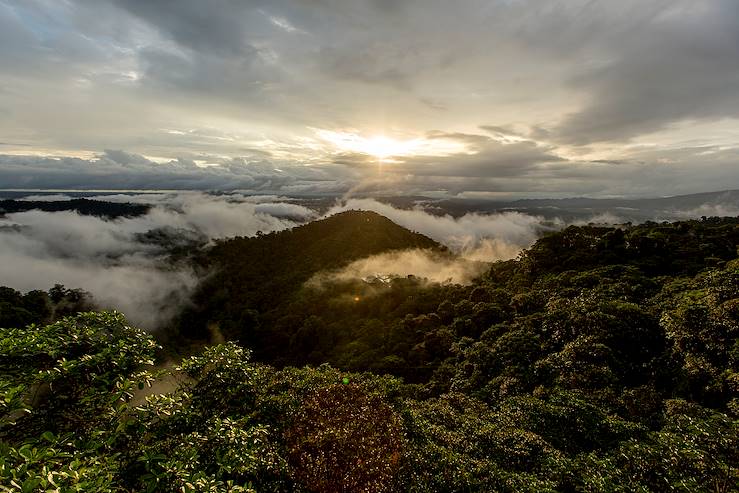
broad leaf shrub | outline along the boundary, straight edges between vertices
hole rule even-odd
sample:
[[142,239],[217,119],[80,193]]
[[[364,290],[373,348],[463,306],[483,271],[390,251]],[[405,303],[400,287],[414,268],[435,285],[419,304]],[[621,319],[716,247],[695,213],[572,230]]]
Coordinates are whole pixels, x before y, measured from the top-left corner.
[[128,326],[121,313],[90,313],[68,317],[50,325],[0,330],[0,427],[0,479],[6,489],[13,491],[111,491],[115,489],[116,477],[120,467],[120,450],[129,440],[128,429],[133,420],[128,403],[136,390],[152,381],[152,375],[142,369],[152,366],[156,344],[145,332]]

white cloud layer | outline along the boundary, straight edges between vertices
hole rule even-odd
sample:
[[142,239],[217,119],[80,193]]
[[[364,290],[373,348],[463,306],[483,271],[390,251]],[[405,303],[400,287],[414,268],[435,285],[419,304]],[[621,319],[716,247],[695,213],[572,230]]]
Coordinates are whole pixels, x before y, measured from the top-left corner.
[[[167,247],[179,245],[194,247],[215,238],[252,235],[285,229],[318,218],[318,214],[289,197],[274,195],[249,196],[241,193],[214,195],[197,192],[160,193],[90,195],[99,200],[153,204],[149,212],[141,216],[109,220],[70,212],[45,212],[37,210],[8,214],[0,219],[0,283],[20,290],[47,289],[57,283],[89,291],[100,306],[122,310],[134,323],[153,329],[165,324],[188,299],[189,294],[198,281],[198,274],[185,264],[169,262]],[[368,210],[377,212],[403,227],[423,234],[448,247],[454,255],[415,250],[386,253],[356,261],[342,270],[322,274],[322,279],[346,280],[374,276],[416,276],[439,282],[467,283],[484,271],[488,262],[514,258],[545,232],[564,227],[568,224],[620,223],[619,210],[638,211],[634,208],[615,207],[614,211],[592,212],[567,221],[512,211],[488,214],[471,212],[455,217],[432,207],[433,214],[419,207],[403,209],[372,199],[351,198],[338,202],[326,212],[326,216],[348,210]],[[660,219],[664,214],[669,219],[738,214],[739,193],[692,197],[689,207],[674,209],[673,204],[682,204],[685,200],[648,200],[632,204],[642,208],[642,217]],[[582,210],[591,211],[595,203],[587,202]],[[46,199],[50,197],[29,195],[26,199]]]
[[210,239],[240,235],[251,236],[258,231],[269,232],[294,226],[297,222],[270,214],[288,212],[291,217],[309,218],[313,212],[294,204],[278,202],[267,204],[234,201],[234,197],[214,196],[198,193],[189,193],[169,196],[145,194],[132,199],[156,204],[146,215],[110,220],[68,212],[44,212],[36,210],[10,214],[0,221],[0,242],[0,283],[20,290],[48,289],[58,282],[72,288],[81,288],[91,293],[95,302],[103,307],[120,309],[133,322],[150,329],[163,325],[187,300],[190,292],[197,282],[197,276],[189,267],[169,264],[164,247],[144,240],[140,235],[149,231],[163,228],[167,231],[184,230]]
[[455,252],[470,259],[484,261],[505,260],[515,257],[521,249],[530,246],[543,231],[552,228],[542,218],[518,212],[507,212],[495,214],[487,214],[469,213],[457,218],[447,215],[433,215],[419,208],[411,209],[401,209],[370,199],[349,199],[331,208],[327,215],[349,210],[367,210],[377,212],[407,229],[421,233],[445,245]]
[[329,215],[349,210],[367,210],[377,212],[409,230],[423,234],[448,247],[454,255],[444,255],[428,250],[415,249],[383,253],[358,260],[339,270],[321,273],[313,278],[309,284],[317,287],[327,281],[342,281],[372,277],[397,276],[404,277],[410,275],[426,279],[430,282],[468,284],[486,270],[489,262],[512,259],[529,246],[545,231],[557,227],[551,221],[545,223],[543,218],[517,212],[490,214],[469,213],[457,218],[447,215],[434,215],[419,208],[401,209],[370,199],[349,199],[332,207],[327,213]]
[[309,286],[320,287],[327,281],[338,282],[370,278],[383,279],[412,276],[425,279],[434,283],[445,283],[468,284],[486,270],[488,264],[481,262],[476,262],[427,250],[416,249],[399,251],[392,251],[357,260],[339,270],[319,273],[308,282]]

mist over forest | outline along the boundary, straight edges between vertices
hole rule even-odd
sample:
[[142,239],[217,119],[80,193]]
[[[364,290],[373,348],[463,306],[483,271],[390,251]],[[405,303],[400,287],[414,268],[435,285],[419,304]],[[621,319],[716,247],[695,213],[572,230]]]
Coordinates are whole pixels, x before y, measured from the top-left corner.
[[187,302],[202,273],[184,259],[192,249],[205,248],[216,239],[279,231],[347,210],[372,210],[411,230],[425,234],[450,249],[464,261],[438,261],[424,252],[410,251],[364,259],[333,275],[361,278],[370,275],[413,275],[439,282],[446,280],[468,283],[485,268],[465,261],[488,262],[512,259],[541,236],[573,224],[621,224],[634,221],[700,218],[705,215],[728,215],[739,211],[739,192],[708,193],[697,202],[674,199],[620,203],[580,200],[583,204],[554,201],[508,203],[456,201],[445,210],[446,202],[423,198],[408,200],[334,197],[301,198],[269,195],[211,194],[196,192],[97,193],[92,192],[50,193],[6,193],[0,208],[4,212],[0,225],[0,274],[8,286],[24,292],[60,284],[89,293],[89,301],[100,308],[121,310],[133,322],[153,331],[167,323]]
[[0,493],[520,493],[739,493],[739,0],[0,0]]
[[[265,196],[180,193],[52,194],[18,195],[5,200],[0,235],[0,315],[4,404],[0,431],[5,457],[0,474],[19,490],[62,485],[90,490],[215,491],[566,491],[622,485],[659,492],[664,484],[687,485],[685,491],[733,491],[739,439],[736,426],[737,258],[739,219],[700,214],[735,207],[733,191],[704,195],[700,204],[679,197],[657,201],[673,221],[629,221],[651,210],[616,206],[586,200],[586,208],[567,203],[568,220],[505,207],[488,211],[473,202],[465,212],[457,201],[451,214],[429,198],[403,203],[398,199]],[[668,209],[674,203],[685,203],[689,209]]]

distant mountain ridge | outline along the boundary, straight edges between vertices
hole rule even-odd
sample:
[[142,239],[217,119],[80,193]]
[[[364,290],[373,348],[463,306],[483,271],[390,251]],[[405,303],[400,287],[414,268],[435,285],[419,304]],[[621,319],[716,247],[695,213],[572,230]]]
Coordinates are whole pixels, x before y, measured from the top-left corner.
[[0,201],[0,217],[4,214],[11,213],[24,212],[32,210],[39,210],[47,212],[74,211],[82,215],[95,216],[107,218],[132,217],[143,215],[149,211],[151,206],[147,204],[121,203],[87,199],[83,198],[75,198],[75,199],[59,201],[35,201],[17,200],[9,199]]
[[[566,221],[583,221],[604,219],[607,214],[615,221],[628,222],[642,222],[652,220],[678,220],[708,216],[730,216],[739,215],[739,189],[726,190],[653,198],[597,198],[579,197],[557,198],[531,198],[511,200],[499,200],[468,198],[433,198],[420,195],[412,196],[388,196],[384,197],[356,195],[356,198],[369,198],[403,209],[421,208],[431,214],[459,217],[469,213],[489,214],[514,211],[543,217],[547,219],[560,219]],[[80,191],[73,194],[76,198],[69,200],[15,200],[23,196],[18,192],[0,192],[0,197],[9,197],[5,200],[0,200],[0,214],[37,209],[47,211],[75,211],[81,214],[108,218],[131,217],[145,214],[151,208],[151,204],[115,203],[97,199],[93,200],[81,197],[87,192]],[[324,214],[334,206],[339,197],[334,195],[292,197],[291,202]],[[44,195],[41,191],[33,195]]]
[[739,189],[729,190],[652,198],[593,198],[579,197],[552,199],[521,199],[511,202],[512,204],[529,205],[549,205],[553,203],[570,206],[592,206],[597,205],[622,206],[626,207],[636,204],[646,204],[663,207],[686,206],[700,206],[708,203],[713,204],[730,202],[739,204]]
[[739,189],[664,197],[639,199],[629,198],[587,198],[583,197],[532,199],[521,199],[509,201],[499,201],[480,199],[448,199],[417,201],[431,212],[447,213],[457,217],[471,212],[492,213],[513,211],[542,216],[546,218],[558,218],[566,220],[580,220],[603,214],[610,214],[623,221],[641,222],[649,220],[676,220],[694,217],[720,215],[739,215]]

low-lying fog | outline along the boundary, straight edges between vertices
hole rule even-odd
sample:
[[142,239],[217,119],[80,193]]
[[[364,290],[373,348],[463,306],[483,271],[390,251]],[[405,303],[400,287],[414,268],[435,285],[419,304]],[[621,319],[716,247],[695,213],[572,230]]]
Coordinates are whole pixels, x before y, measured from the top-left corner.
[[[8,214],[0,219],[0,284],[20,290],[48,289],[57,283],[89,292],[98,306],[121,310],[134,323],[153,330],[167,322],[187,300],[198,279],[186,262],[171,262],[169,248],[174,245],[198,247],[215,238],[255,235],[259,231],[266,233],[292,227],[319,218],[321,214],[291,198],[274,196],[212,195],[197,192],[102,195],[86,197],[99,200],[153,204],[148,213],[132,218],[106,219],[69,212],[44,212],[37,210]],[[355,262],[346,268],[330,274],[341,278],[380,275],[414,275],[434,281],[468,282],[483,270],[480,263],[513,258],[544,232],[564,227],[566,222],[518,212],[486,214],[467,213],[458,217],[428,213],[420,208],[402,209],[371,199],[349,199],[333,206],[323,216],[354,209],[372,210],[411,230],[424,234],[449,247],[461,259],[441,261],[428,252],[415,250],[381,255]],[[26,200],[66,200],[66,195],[29,195]],[[618,216],[596,217],[597,222],[621,222]],[[685,213],[685,217],[704,215],[705,209]]]
[[[48,289],[58,282],[70,288],[80,288],[90,293],[97,305],[123,311],[132,322],[148,328],[155,328],[168,320],[186,300],[197,279],[193,271],[183,263],[172,265],[168,260],[168,246],[175,241],[196,245],[212,239],[240,235],[254,235],[257,231],[268,232],[292,227],[301,222],[316,218],[316,213],[302,206],[282,201],[275,197],[261,197],[257,203],[251,198],[213,196],[200,193],[122,195],[89,197],[109,201],[154,203],[147,215],[111,220],[69,212],[45,212],[36,210],[9,214],[0,221],[0,283],[22,291],[34,289]],[[167,246],[153,240],[143,234],[151,231],[160,232]]]

